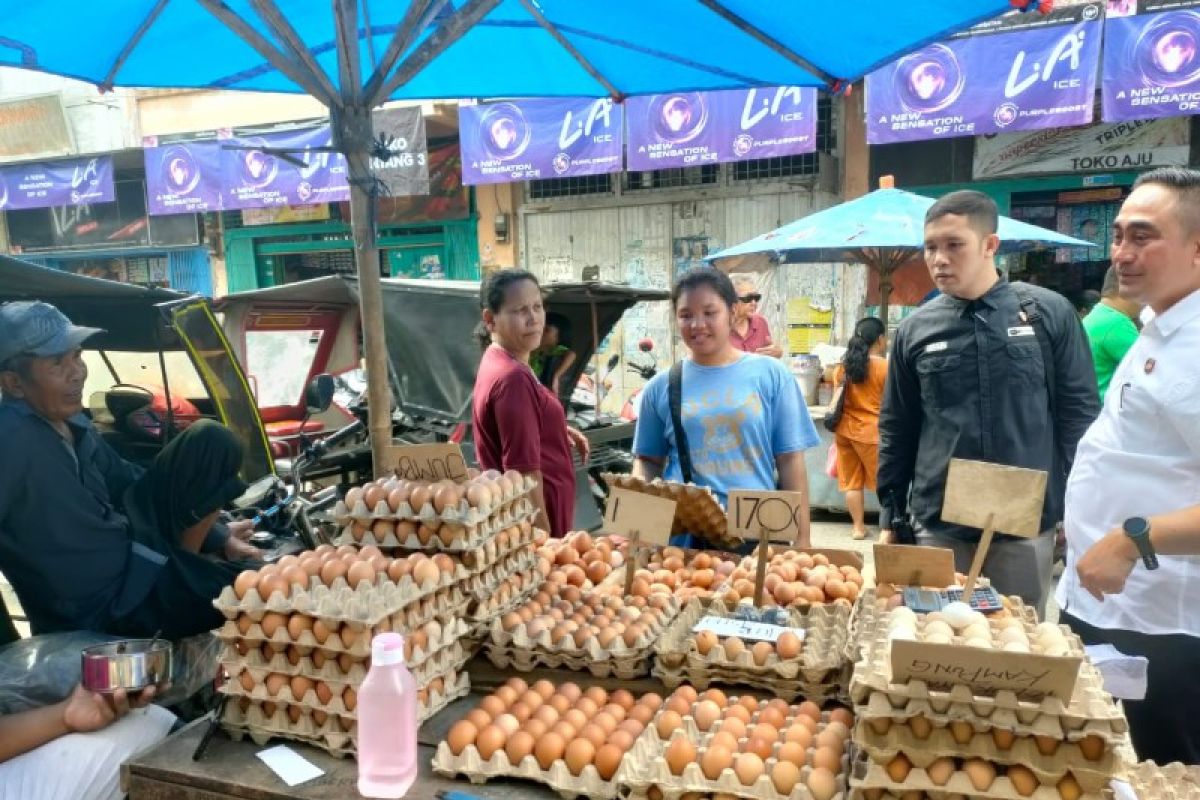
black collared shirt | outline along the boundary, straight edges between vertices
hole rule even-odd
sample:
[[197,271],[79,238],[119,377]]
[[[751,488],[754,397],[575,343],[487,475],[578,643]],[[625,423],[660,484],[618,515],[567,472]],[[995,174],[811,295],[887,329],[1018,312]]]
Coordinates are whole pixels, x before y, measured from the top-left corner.
[[970,459],[1046,471],[1050,474],[1041,530],[1048,530],[1062,519],[1065,482],[1078,442],[1099,412],[1097,386],[1087,339],[1073,306],[1062,296],[1037,286],[1023,286],[1036,302],[1054,354],[1055,410],[1052,419],[1045,366],[1036,332],[1025,318],[1014,285],[1002,280],[975,302],[941,295],[902,322],[895,337],[881,413],[878,494],[888,511],[903,511],[906,497],[914,518],[932,534],[977,541],[980,531],[942,522],[940,516],[950,458]]

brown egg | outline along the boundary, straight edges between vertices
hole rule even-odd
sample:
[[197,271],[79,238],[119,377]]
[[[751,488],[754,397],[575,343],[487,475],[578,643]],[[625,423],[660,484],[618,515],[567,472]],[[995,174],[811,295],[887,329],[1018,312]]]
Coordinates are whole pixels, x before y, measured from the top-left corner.
[[928,739],[932,732],[933,727],[931,722],[926,717],[920,716],[915,716],[910,719],[908,724],[914,737],[920,740],[924,740]]
[[786,715],[776,707],[765,707],[758,715],[757,722],[772,725],[778,732],[786,727]]
[[626,731],[631,737],[635,739],[640,736],[646,727],[646,724],[634,719],[627,719],[618,725],[618,731]]
[[668,699],[665,705],[666,710],[671,711],[680,716],[690,713],[693,701],[681,696],[676,695]]
[[807,777],[806,784],[814,800],[831,800],[838,790],[835,773],[827,769],[818,767],[812,770]]
[[337,578],[344,578],[350,566],[346,562],[339,559],[330,559],[321,567],[320,578],[322,583],[327,586],[332,586]]
[[[825,747],[823,748],[817,748],[813,751],[811,762],[814,767],[823,767],[836,774],[841,771],[842,752],[838,749]],[[901,779],[896,782],[903,782]]]
[[418,586],[425,587],[436,585],[441,580],[442,572],[434,561],[426,559],[421,561],[413,568],[412,573],[414,579]]
[[787,743],[794,743],[807,750],[814,738],[808,727],[802,724],[793,724],[784,731],[784,741]]
[[977,758],[973,758],[964,762],[961,768],[977,791],[984,792],[990,788],[996,777],[995,767],[990,762]]
[[973,737],[975,733],[973,726],[968,722],[960,720],[950,722],[949,729],[955,741],[960,744],[968,744]]
[[428,485],[422,484],[414,484],[411,488],[409,499],[409,503],[413,510],[418,512],[432,501],[433,491]]
[[934,761],[925,768],[931,781],[937,786],[944,786],[952,776],[956,767],[954,759],[949,757],[944,757]]
[[789,796],[800,779],[800,769],[788,761],[781,760],[774,765],[771,771],[771,780],[777,792],[784,796]]
[[488,762],[495,752],[503,749],[506,741],[506,735],[502,729],[495,725],[490,725],[479,732],[475,743],[481,759]]
[[289,583],[281,574],[268,575],[260,576],[257,587],[258,592],[264,601],[269,601],[274,594],[279,593],[285,598],[289,597],[290,587]]
[[254,624],[252,619],[247,614],[243,613],[238,615],[235,622],[238,631],[243,635],[247,635],[251,627]]
[[619,768],[625,752],[614,742],[602,746],[595,751],[594,764],[601,779],[607,781],[612,780]]
[[819,706],[815,703],[811,701],[804,701],[797,708],[797,713],[806,716],[815,721],[819,721],[821,717],[821,711]]
[[845,726],[848,731],[854,726],[854,715],[849,709],[838,707],[831,710],[829,717],[831,722],[838,722]]
[[1037,749],[1043,756],[1053,756],[1057,751],[1061,741],[1051,736],[1045,736],[1039,735],[1034,737]]
[[554,762],[562,758],[566,748],[566,743],[562,736],[553,732],[549,732],[539,739],[535,746],[534,753],[539,766],[544,770],[549,770]]
[[355,487],[346,491],[344,498],[344,501],[347,507],[352,511],[357,504],[363,499],[364,490],[360,487]]
[[749,738],[762,738],[771,741],[776,741],[779,736],[779,731],[775,726],[768,723],[760,722],[751,727],[748,732]]
[[588,765],[592,764],[596,753],[596,746],[588,739],[581,737],[575,739],[569,743],[565,751],[563,759],[572,775],[579,776]]
[[1081,786],[1076,779],[1071,773],[1067,773],[1059,782],[1056,787],[1062,800],[1079,800],[1083,793]]
[[736,661],[741,654],[745,651],[745,644],[739,637],[730,637],[724,640],[723,646],[725,657],[727,661]]
[[492,716],[487,712],[480,708],[474,708],[463,718],[474,725],[477,730],[481,730],[491,724]]
[[722,745],[710,742],[700,760],[700,766],[706,778],[710,780],[717,780],[725,769],[732,767],[733,763],[733,752]]
[[708,732],[715,722],[721,718],[722,714],[722,708],[715,702],[711,700],[705,700],[697,704],[692,714],[695,723],[698,729],[702,732]]
[[480,702],[478,707],[489,714],[492,719],[507,712],[507,703],[497,695],[489,695]]
[[673,732],[682,726],[683,722],[680,714],[673,710],[666,710],[661,713],[656,724],[656,731],[660,740],[664,741],[668,740]]
[[234,582],[234,590],[235,594],[238,599],[243,599],[249,590],[257,587],[259,580],[259,572],[252,570],[247,570],[238,574]]
[[765,666],[770,657],[775,654],[775,648],[771,643],[763,641],[755,643],[751,649],[752,658],[757,666]]
[[264,635],[268,638],[273,638],[277,630],[281,628],[286,630],[288,622],[288,618],[281,614],[274,612],[267,612],[260,621],[260,625]]
[[698,653],[703,656],[707,656],[710,651],[719,644],[719,640],[715,633],[705,630],[697,633],[694,638],[694,643]]
[[765,761],[767,759],[771,757],[774,749],[775,740],[766,738],[759,736],[754,736],[747,740],[745,744],[741,749],[744,752],[753,753]]
[[737,758],[734,765],[734,771],[742,785],[751,786],[762,776],[765,766],[761,757],[754,753],[742,753]]
[[680,737],[673,740],[668,746],[665,753],[665,760],[668,768],[672,774],[678,776],[682,775],[687,765],[695,761],[697,754],[695,746],[685,738]]
[[503,730],[507,738],[515,734],[520,728],[520,721],[512,714],[505,713],[498,716],[494,719],[493,724]]
[[1105,742],[1103,738],[1097,735],[1092,734],[1087,736],[1079,742],[1079,746],[1084,758],[1090,761],[1098,761],[1102,758],[1105,746]]
[[605,744],[609,739],[609,731],[594,723],[587,724],[579,731],[578,738],[586,739],[592,743],[594,747],[598,748]]
[[289,618],[287,624],[288,634],[293,641],[299,640],[301,634],[307,631],[311,631],[314,623],[313,618],[300,614],[292,614]]
[[[636,735],[624,729],[618,729],[610,734],[606,739],[606,743],[614,745],[623,753],[631,748],[636,739]],[[601,741],[601,746],[605,743]]]
[[1015,734],[1010,731],[998,728],[992,728],[991,735],[997,748],[1003,751],[1011,749],[1015,741]]
[[377,506],[382,502],[386,503],[387,493],[381,486],[376,485],[365,487],[362,498],[368,509],[374,512]]
[[840,750],[843,748],[845,739],[841,731],[831,729],[827,727],[815,737],[815,743],[817,747],[826,747]]
[[475,742],[478,731],[477,727],[471,722],[465,719],[456,723],[450,730],[447,737],[447,743],[453,755],[461,755],[465,748]]
[[355,689],[348,685],[343,691],[342,698],[344,706],[348,712],[352,712],[355,710],[357,703],[357,694]]
[[284,686],[288,685],[289,680],[288,676],[278,673],[271,673],[266,676],[265,685],[267,693],[271,696],[277,696]]
[[536,743],[535,737],[526,731],[519,731],[509,737],[503,749],[511,765],[518,765],[526,757],[532,754]]
[[303,700],[310,690],[314,689],[315,683],[312,679],[302,675],[297,675],[290,678],[289,685],[293,698],[297,700]]
[[1039,782],[1035,774],[1027,767],[1020,765],[1012,765],[1007,768],[1006,775],[1011,782],[1014,788],[1020,796],[1028,797],[1038,788]]

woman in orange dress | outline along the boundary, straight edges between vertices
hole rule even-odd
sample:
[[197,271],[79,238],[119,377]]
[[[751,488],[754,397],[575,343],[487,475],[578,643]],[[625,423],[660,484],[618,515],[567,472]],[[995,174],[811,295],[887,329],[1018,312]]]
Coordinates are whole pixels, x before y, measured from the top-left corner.
[[878,423],[887,372],[887,362],[884,356],[887,344],[885,327],[881,320],[868,316],[858,322],[841,364],[835,374],[835,387],[846,381],[843,393],[843,411],[835,432],[839,489],[844,493],[853,524],[853,538],[859,540],[866,538],[864,488],[875,490],[879,445]]

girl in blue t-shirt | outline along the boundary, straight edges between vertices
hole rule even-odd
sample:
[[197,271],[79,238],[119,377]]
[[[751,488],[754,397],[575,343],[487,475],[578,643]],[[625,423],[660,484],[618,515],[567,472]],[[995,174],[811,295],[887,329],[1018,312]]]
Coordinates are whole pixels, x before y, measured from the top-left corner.
[[[683,275],[670,296],[681,335],[691,354],[683,363],[681,387],[681,417],[692,465],[691,483],[712,488],[724,505],[731,489],[801,491],[806,498],[796,546],[810,547],[807,475],[803,451],[819,444],[819,438],[795,379],[778,359],[740,352],[731,342],[736,291],[727,275],[713,268],[697,268]],[[669,373],[660,373],[647,384],[642,397],[634,444],[634,474],[648,480],[660,476],[673,481],[684,481],[668,397]]]

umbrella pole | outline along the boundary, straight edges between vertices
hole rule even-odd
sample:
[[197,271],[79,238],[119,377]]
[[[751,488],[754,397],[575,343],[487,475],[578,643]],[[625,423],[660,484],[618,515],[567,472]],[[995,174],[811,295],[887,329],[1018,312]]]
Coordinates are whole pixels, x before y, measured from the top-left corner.
[[392,434],[392,401],[383,311],[380,263],[374,223],[371,191],[370,148],[373,134],[370,108],[339,108],[331,113],[331,120],[338,145],[346,157],[350,192],[351,227],[359,287],[360,316],[363,335],[367,374],[368,422],[374,474],[383,473]]

